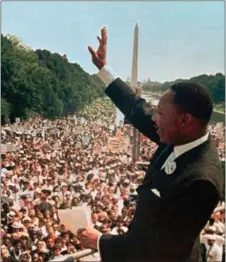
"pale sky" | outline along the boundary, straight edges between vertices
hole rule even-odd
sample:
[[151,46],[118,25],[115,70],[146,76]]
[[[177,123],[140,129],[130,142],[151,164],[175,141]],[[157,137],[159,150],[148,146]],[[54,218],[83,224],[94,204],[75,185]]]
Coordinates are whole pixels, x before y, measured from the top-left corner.
[[66,54],[70,62],[78,62],[87,73],[98,73],[96,68],[92,63],[86,46],[91,45],[96,48],[98,44],[96,38],[102,26],[106,25],[108,29],[108,63],[118,75],[124,79],[131,76],[133,37],[135,22],[139,24],[139,58],[138,79],[142,81],[149,78],[153,81],[170,81],[180,78],[189,78],[203,73],[212,74],[219,72],[224,73],[224,2],[150,2],[85,2],[63,2],[45,1],[35,2],[23,1],[9,2],[3,1],[2,6],[2,33],[16,35],[26,44],[34,49],[45,49],[62,54]]

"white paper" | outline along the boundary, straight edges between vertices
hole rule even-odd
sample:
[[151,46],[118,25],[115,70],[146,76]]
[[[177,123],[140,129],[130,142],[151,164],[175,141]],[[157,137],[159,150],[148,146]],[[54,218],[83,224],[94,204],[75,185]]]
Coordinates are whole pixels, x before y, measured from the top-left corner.
[[79,228],[90,227],[92,226],[91,215],[91,211],[90,207],[86,206],[80,206],[78,207],[73,207],[72,209],[68,209],[58,210],[58,215],[60,219],[60,223],[65,225],[72,233],[77,234],[77,231]]

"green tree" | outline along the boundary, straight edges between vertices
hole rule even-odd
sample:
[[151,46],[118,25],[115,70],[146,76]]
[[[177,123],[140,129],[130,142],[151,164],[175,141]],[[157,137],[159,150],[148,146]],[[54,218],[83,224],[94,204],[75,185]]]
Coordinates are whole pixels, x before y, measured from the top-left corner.
[[43,116],[52,118],[64,116],[74,113],[104,94],[104,84],[95,76],[91,76],[84,71],[77,63],[69,63],[67,58],[56,53],[52,53],[47,50],[38,50],[34,51],[25,45],[16,36],[5,36],[1,35],[2,51],[1,49],[2,62],[1,66],[2,72],[2,97],[4,105],[4,116],[9,116],[12,121],[17,117],[26,118],[30,116],[38,114]]
[[210,90],[212,97],[213,100],[215,104],[219,104],[225,101],[225,78],[223,74],[219,73],[215,74],[217,75],[207,75],[205,74],[190,78],[191,79],[178,79],[174,81],[170,82],[158,83],[149,81],[145,83],[144,83],[143,87],[145,91],[158,92],[162,93],[172,86],[174,84],[180,82],[191,82],[204,85],[205,86]]
[[9,104],[4,98],[1,98],[1,119],[2,117],[3,121],[7,122],[10,118],[11,108],[10,102]]

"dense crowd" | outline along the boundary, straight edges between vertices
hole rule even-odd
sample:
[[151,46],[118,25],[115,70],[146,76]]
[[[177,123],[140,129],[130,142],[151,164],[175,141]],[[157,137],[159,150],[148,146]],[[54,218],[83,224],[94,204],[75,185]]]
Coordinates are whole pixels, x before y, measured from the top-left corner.
[[[124,234],[127,230],[134,213],[137,196],[136,189],[142,181],[145,174],[145,167],[141,163],[149,160],[156,149],[156,144],[141,135],[141,154],[138,163],[133,163],[131,146],[132,136],[132,126],[122,124],[115,126],[116,111],[109,99],[96,101],[77,115],[54,120],[49,120],[38,117],[24,121],[17,119],[16,123],[2,126],[1,135],[2,150],[1,191],[1,203],[2,207],[1,220],[1,254],[3,262],[16,261],[22,262],[33,261],[39,262],[46,261],[68,254],[72,254],[82,249],[75,232],[71,232],[66,225],[61,224],[58,215],[58,209],[65,209],[82,205],[91,207],[91,216],[94,227],[103,233]],[[224,211],[213,214],[201,235],[201,239],[204,257],[208,261],[215,261],[215,253],[222,257],[224,234]],[[225,129],[220,123],[209,127],[218,148],[219,156],[223,161],[225,156],[224,135]],[[214,244],[214,248],[209,249],[211,240]]]

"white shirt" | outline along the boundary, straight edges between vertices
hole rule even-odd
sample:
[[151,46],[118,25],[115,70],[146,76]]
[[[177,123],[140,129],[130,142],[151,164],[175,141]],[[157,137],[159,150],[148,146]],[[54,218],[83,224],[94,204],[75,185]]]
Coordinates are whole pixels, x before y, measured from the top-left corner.
[[208,256],[207,257],[207,261],[220,262],[222,261],[222,251],[220,247],[215,243],[214,243],[209,252],[208,254],[209,246],[208,247],[207,252]]
[[179,156],[192,149],[198,146],[206,141],[208,141],[207,140],[209,136],[209,132],[207,132],[207,134],[200,138],[196,140],[186,144],[178,146],[174,146],[174,150],[173,151],[166,160],[161,169],[163,169],[168,161],[172,161],[179,157]]
[[[167,162],[175,159],[184,153],[198,146],[206,141],[207,141],[209,134],[208,132],[207,134],[200,138],[194,141],[183,145],[177,146],[174,147],[174,150],[167,159],[163,165],[162,168],[164,168]],[[105,84],[107,88],[117,77],[113,72],[111,68],[107,65],[105,65],[99,72],[97,75]],[[100,235],[98,239],[97,244],[98,251],[100,254],[99,249],[99,243],[101,235]]]
[[[215,244],[219,246],[221,251],[219,252],[221,252],[221,256],[222,256],[223,250],[223,246],[225,242],[225,238],[222,236],[220,236],[216,234],[214,234],[215,238],[216,238],[215,243]],[[200,242],[205,244],[205,245],[207,249],[207,251],[209,246],[208,243],[208,236],[210,235],[206,234],[203,234],[205,235],[201,235],[200,238]]]
[[220,221],[216,222],[214,222],[214,226],[215,226],[217,234],[218,233],[224,233],[225,231],[225,227],[224,223],[223,223]]

